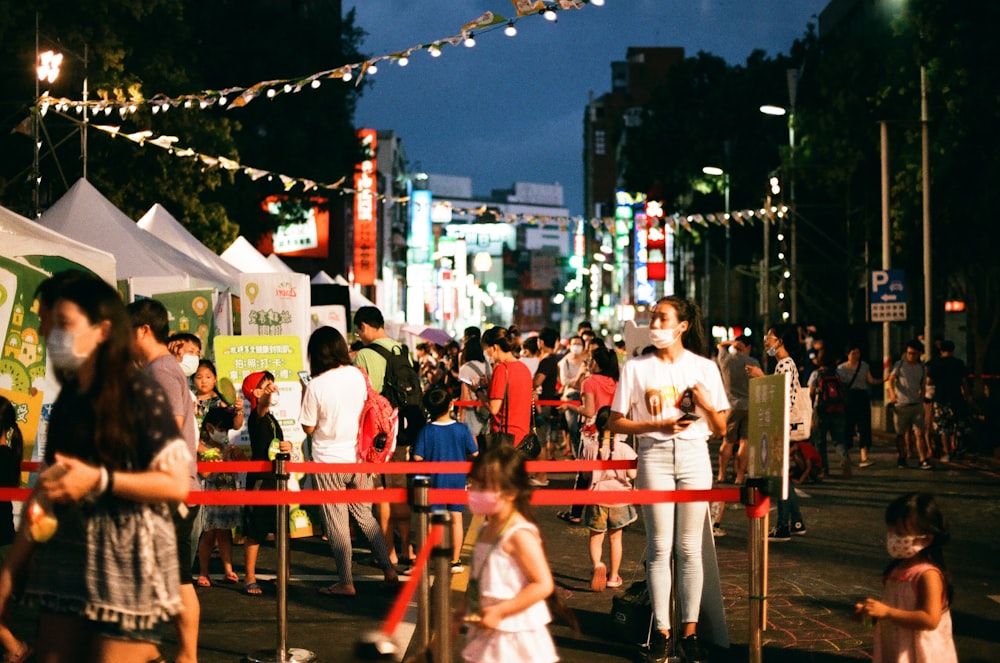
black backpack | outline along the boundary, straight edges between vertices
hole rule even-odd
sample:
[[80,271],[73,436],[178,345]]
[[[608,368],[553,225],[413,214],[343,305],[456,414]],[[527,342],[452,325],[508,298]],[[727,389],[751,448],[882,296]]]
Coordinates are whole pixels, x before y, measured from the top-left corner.
[[404,345],[397,346],[391,351],[379,344],[373,343],[365,347],[376,352],[386,360],[385,376],[381,393],[399,412],[398,444],[409,445],[415,443],[417,435],[427,421],[427,416],[422,403],[422,390],[418,371],[411,361],[408,348]]

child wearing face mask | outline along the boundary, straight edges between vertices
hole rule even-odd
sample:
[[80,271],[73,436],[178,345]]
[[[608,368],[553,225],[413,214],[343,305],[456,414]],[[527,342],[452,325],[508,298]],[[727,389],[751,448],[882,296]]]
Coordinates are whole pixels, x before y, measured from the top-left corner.
[[[239,506],[223,505],[205,505],[204,510],[204,529],[198,547],[200,574],[196,583],[199,587],[209,587],[211,583],[209,576],[209,564],[213,546],[218,547],[224,570],[223,582],[231,584],[237,583],[239,579],[232,566],[232,529],[241,521],[241,510]],[[243,460],[243,455],[238,446],[230,445],[229,432],[233,427],[234,417],[230,407],[213,407],[206,413],[201,428],[201,438],[199,444],[199,460],[205,462]],[[230,491],[237,489],[236,473],[228,472],[201,473],[205,490]]]
[[195,414],[199,429],[201,430],[204,418],[210,409],[218,407],[222,408],[229,407],[233,414],[234,419],[232,428],[238,430],[242,428],[244,423],[244,402],[238,393],[230,407],[223,398],[218,389],[218,381],[216,368],[213,362],[202,358],[198,363],[193,376],[195,403]]
[[952,589],[943,559],[943,546],[951,538],[945,520],[932,495],[924,493],[909,493],[894,500],[887,509],[885,520],[888,527],[886,546],[892,560],[883,575],[883,601],[869,597],[855,606],[856,617],[877,619],[873,663],[958,663],[952,633],[950,606]]
[[488,518],[479,530],[474,549],[464,606],[459,612],[469,627],[461,658],[479,663],[504,663],[508,661],[550,663],[560,660],[547,627],[552,618],[546,599],[554,596],[554,581],[543,549],[539,530],[530,516],[530,498],[532,490],[522,455],[510,446],[499,446],[482,453],[474,460],[469,476],[469,508],[475,516]]

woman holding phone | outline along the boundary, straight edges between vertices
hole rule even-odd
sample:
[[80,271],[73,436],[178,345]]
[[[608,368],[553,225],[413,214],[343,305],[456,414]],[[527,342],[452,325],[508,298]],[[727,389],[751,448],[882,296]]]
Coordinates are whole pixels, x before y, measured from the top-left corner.
[[[703,323],[697,304],[673,295],[659,300],[653,310],[648,334],[656,352],[628,360],[623,367],[608,424],[610,432],[635,435],[638,458],[638,488],[656,490],[695,490],[712,488],[712,471],[707,438],[724,435],[729,405],[717,364],[701,355],[704,350]],[[705,580],[703,552],[705,527],[710,528],[708,502],[660,503],[642,506],[647,538],[647,570],[656,628],[646,659],[647,663],[665,663],[670,653],[671,625],[670,621],[671,555],[675,555],[678,580],[677,595],[682,632],[679,644],[683,659],[691,663],[708,661],[696,634]]]

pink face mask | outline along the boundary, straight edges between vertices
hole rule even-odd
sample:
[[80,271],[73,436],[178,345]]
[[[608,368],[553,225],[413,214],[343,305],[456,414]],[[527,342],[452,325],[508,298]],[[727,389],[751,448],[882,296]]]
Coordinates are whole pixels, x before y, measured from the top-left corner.
[[476,490],[470,490],[468,493],[470,511],[475,515],[494,515],[500,512],[503,503],[500,492]]

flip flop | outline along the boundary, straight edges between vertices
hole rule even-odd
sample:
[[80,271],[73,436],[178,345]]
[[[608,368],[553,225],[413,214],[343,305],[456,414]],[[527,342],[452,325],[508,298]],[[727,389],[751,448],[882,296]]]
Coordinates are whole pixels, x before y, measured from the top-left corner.
[[252,582],[244,585],[243,589],[244,593],[248,595],[257,596],[262,594],[262,590],[260,586],[257,582]]
[[353,586],[340,583],[337,583],[332,585],[320,588],[318,592],[323,595],[330,596],[356,596],[356,591]]
[[197,578],[196,584],[200,587],[211,587],[211,582],[208,576],[202,575]]
[[577,517],[574,517],[570,511],[562,511],[557,513],[557,517],[562,520],[568,523],[573,524],[581,524],[581,518]]
[[237,584],[239,581],[239,576],[234,572],[228,572],[223,578],[221,582],[228,584]]
[[607,580],[606,587],[611,589],[615,589],[621,587],[623,583],[623,579],[619,576],[615,576],[615,577]]

